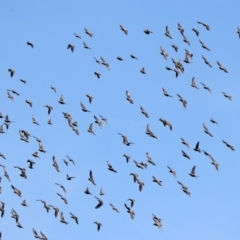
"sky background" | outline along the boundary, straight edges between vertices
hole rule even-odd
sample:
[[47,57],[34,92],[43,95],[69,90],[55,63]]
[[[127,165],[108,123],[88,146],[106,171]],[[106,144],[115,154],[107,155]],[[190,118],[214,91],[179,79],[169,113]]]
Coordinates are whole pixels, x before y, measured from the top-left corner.
[[[239,175],[239,137],[240,67],[240,40],[236,32],[240,24],[239,17],[240,2],[234,1],[182,1],[76,1],[23,1],[9,0],[0,2],[1,54],[0,77],[0,111],[13,121],[6,133],[0,135],[0,150],[7,159],[0,158],[0,164],[5,165],[12,182],[5,179],[2,167],[0,171],[2,192],[0,200],[6,202],[4,218],[0,218],[0,228],[3,240],[20,239],[34,239],[32,229],[40,230],[50,239],[99,239],[130,240],[134,239],[149,240],[153,239],[182,240],[193,238],[197,240],[203,239],[234,240],[240,238],[239,217],[240,180]],[[171,58],[184,60],[185,48],[194,54],[191,64],[184,64],[185,72],[176,79],[174,72],[165,70],[166,66],[174,67]],[[53,209],[48,214],[37,198],[58,207],[63,212],[68,225],[62,224],[59,217],[55,219]],[[94,122],[93,129],[97,136],[86,132],[89,126],[100,113],[109,120],[101,130]],[[215,169],[208,157],[192,150],[200,140],[200,148],[210,153],[219,164],[219,172]],[[68,125],[61,112],[68,112],[79,125],[79,137]],[[136,167],[132,160],[147,162],[146,151],[150,154],[156,166],[149,164],[147,169],[143,170]],[[128,197],[136,200],[134,207],[135,219],[131,219],[124,206]],[[40,159],[34,159],[31,154],[38,149],[38,142],[31,136],[36,136],[41,139],[46,153],[39,153]],[[129,173],[137,173],[145,185],[141,193]],[[96,63],[93,57],[101,56],[110,64],[110,71]],[[163,232],[153,225],[152,213],[162,218]],[[20,141],[19,129],[27,130],[31,135],[28,143]],[[20,215],[19,221],[25,230],[18,228],[10,213],[12,208]],[[181,24],[191,46],[186,44],[177,28],[177,23]],[[125,134],[133,145],[129,147],[124,145],[118,133]],[[158,140],[145,135],[147,123],[157,136]],[[14,95],[14,103],[7,96],[7,89],[16,90],[21,96]],[[173,126],[172,132],[160,122],[159,117],[170,121]],[[27,180],[19,176],[20,171],[13,166],[26,167]],[[191,193],[191,198],[183,192],[177,180],[185,184]],[[72,157],[76,164],[66,166],[62,159],[66,159],[66,155]],[[97,196],[104,200],[103,208],[94,209],[98,202],[93,196]],[[22,191],[21,199],[12,192],[11,184]],[[180,94],[187,102],[188,108],[184,109],[176,94]],[[228,74],[217,68],[217,59],[228,69]],[[35,170],[28,169],[27,159],[35,160]],[[60,174],[52,165],[52,156],[57,158]],[[79,217],[79,226],[70,218],[69,211]],[[163,181],[162,188],[152,181],[152,175]],[[167,62],[160,53],[161,45],[169,55]],[[189,177],[189,173],[195,164],[197,179]],[[130,92],[134,105],[130,104],[126,99],[126,89]],[[166,98],[161,91],[163,86],[174,98]],[[232,151],[223,144],[222,139],[233,145],[236,151]],[[208,52],[200,46],[199,38],[212,50]],[[169,173],[167,165],[177,171],[177,179]],[[166,24],[169,28],[173,39],[164,36]],[[205,56],[214,67],[207,67],[200,55]],[[96,186],[87,180],[92,169]],[[107,170],[107,160],[111,163],[117,174]],[[68,199],[67,205],[57,196],[57,191]],[[62,93],[67,105],[61,105],[57,102]],[[214,138],[204,133],[203,123],[207,126]],[[92,112],[86,113],[81,110],[80,101]],[[199,90],[191,87],[192,76],[196,80]],[[201,21],[210,25],[210,32],[196,21]],[[149,113],[149,119],[140,112],[140,105]],[[181,136],[191,145],[189,150],[181,142]],[[130,32],[127,36],[119,28],[120,23]],[[128,165],[123,156],[126,152],[132,157]],[[222,92],[226,92],[234,98],[232,102],[223,96]],[[75,45],[74,53],[66,49],[69,43]],[[45,104],[54,106],[49,117]],[[201,82],[210,87],[212,94],[202,88]],[[15,69],[15,75],[10,79],[8,68]],[[192,158],[188,160],[181,155],[182,149]],[[95,221],[101,222],[103,226],[98,233]],[[93,103],[89,104],[86,94],[94,96]],[[94,34],[92,38],[85,34],[84,27]],[[65,185],[66,195],[55,183]],[[114,212],[108,203],[113,204],[121,213]],[[92,196],[86,195],[83,190],[88,186]],[[33,124],[31,118],[33,114],[40,126]],[[142,31],[150,29],[154,33],[148,36]],[[66,173],[77,178],[66,181]],[[200,34],[198,38],[191,28],[199,29]],[[22,207],[21,202],[25,199],[30,207]],[[173,51],[172,44],[179,46],[179,52]],[[95,70],[102,74],[99,80],[94,74]],[[32,100],[33,108],[26,104],[25,100]],[[57,94],[51,90],[50,84],[57,88]],[[214,118],[219,125],[212,124],[209,119]],[[139,73],[144,66],[147,76]],[[107,195],[99,196],[100,187]],[[33,49],[27,45],[27,41],[34,43]],[[82,42],[86,43],[92,50],[85,49]],[[134,54],[139,60],[131,59],[129,54]],[[121,56],[125,61],[117,61],[116,56]],[[51,117],[53,126],[46,124]],[[74,33],[80,35],[82,39],[75,38]],[[24,85],[19,79],[28,80]],[[5,119],[0,119],[1,125]]]

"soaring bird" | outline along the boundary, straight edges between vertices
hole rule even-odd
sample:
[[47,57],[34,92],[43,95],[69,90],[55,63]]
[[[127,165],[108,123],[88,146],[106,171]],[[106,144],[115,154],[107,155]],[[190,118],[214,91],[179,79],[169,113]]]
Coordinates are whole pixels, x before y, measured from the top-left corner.
[[66,194],[66,190],[64,186],[58,183],[54,183],[57,185],[61,187]]
[[166,120],[161,118],[158,120],[162,122],[164,126],[169,126],[170,130],[172,130],[172,124]]
[[71,216],[72,219],[75,220],[75,221],[78,225],[78,217],[77,217],[73,214],[70,212],[69,212]]
[[163,87],[162,89],[163,93],[166,97],[170,97],[173,98],[173,96],[169,94],[168,93]]
[[232,101],[232,97],[224,92],[222,92],[224,96],[225,97],[229,99],[231,101]]
[[192,30],[197,34],[195,35],[199,36],[199,31],[194,28]]
[[111,209],[119,213],[118,209],[112,204],[110,202],[110,206],[113,208]]
[[208,129],[205,124],[203,124],[204,130],[205,133],[212,137],[213,137],[213,136]]
[[153,176],[152,175],[153,181],[154,182],[155,182],[160,186],[162,186],[162,181]]
[[165,58],[166,61],[168,57],[168,55],[164,49],[160,46],[160,50],[161,50],[160,54]]
[[125,154],[122,155],[126,158],[126,162],[128,163],[130,158],[131,158],[129,155]]
[[148,119],[149,117],[149,115],[148,114],[142,106],[140,106],[141,112],[144,116],[145,115]]
[[210,64],[206,58],[202,55],[202,58],[207,65],[212,68],[211,64]]
[[85,106],[84,106],[82,102],[80,102],[81,107],[83,112],[92,112],[88,110],[87,110]]
[[111,164],[107,161],[108,169],[109,170],[116,173],[118,172],[114,169],[113,168]]
[[186,158],[190,160],[190,156],[188,154],[187,155],[185,151],[181,150],[182,151],[182,155]]
[[68,203],[67,199],[62,196],[61,194],[57,193],[58,197],[59,195],[60,197],[64,202],[65,204],[69,204]]
[[144,33],[148,35],[152,33],[154,33],[148,29],[146,29],[145,28]]
[[75,33],[74,32],[75,37],[81,39],[81,36]]
[[13,189],[14,193],[20,197],[21,197],[21,191],[13,186],[14,185],[11,185],[12,189]]
[[127,90],[126,92],[126,97],[127,101],[129,101],[132,105],[134,103],[132,99],[131,98],[130,94]]
[[196,84],[194,76],[192,79],[191,86],[197,89],[199,89]]
[[89,94],[86,94],[86,98],[87,96],[89,100],[89,103],[92,103],[92,100],[95,98]]
[[83,44],[84,48],[91,50],[91,49],[84,41]]
[[90,169],[90,174],[89,172],[90,177],[87,179],[95,185],[96,185],[96,184],[93,178],[93,174],[91,170]]
[[170,173],[172,173],[172,174],[176,179],[176,171],[174,171],[171,167],[167,166],[167,168],[168,168]]
[[128,30],[121,25],[119,25],[122,31],[127,35],[128,35]]
[[135,143],[129,142],[128,141],[128,140],[126,136],[120,133],[117,133],[122,136],[123,140],[123,144],[128,145],[126,146],[130,146],[130,145]]
[[91,134],[96,135],[93,130],[93,123],[91,123],[87,131],[90,133],[93,133]]
[[130,207],[127,206],[127,204],[124,204],[125,208],[126,206],[127,211],[130,215],[130,216],[133,220],[135,216],[134,210],[133,212]]
[[219,67],[219,69],[225,72],[226,73],[228,73],[227,69],[218,61],[217,62],[217,63]]
[[181,101],[185,109],[186,109],[187,103],[187,101],[178,94],[176,95],[179,97],[179,101]]
[[90,36],[91,37],[93,37],[93,33],[92,33],[86,28],[84,28],[86,34]]
[[203,88],[210,92],[212,94],[211,90],[208,86],[201,82],[200,82],[203,86]]
[[189,149],[190,147],[188,142],[187,142],[182,138],[181,137],[182,144],[186,145]]
[[43,106],[48,108],[48,116],[50,114],[53,109],[53,107],[49,105],[47,105]]
[[61,104],[67,104],[64,102],[63,95],[61,95],[59,101],[57,101]]
[[211,50],[199,39],[199,41],[202,47],[203,48],[209,51]]
[[173,45],[171,45],[177,53],[178,50],[178,45],[177,47],[174,43]]
[[225,141],[223,139],[222,141],[223,143],[232,150],[235,151],[235,148],[231,145]]
[[168,26],[166,26],[165,31],[165,35],[171,39],[172,39]]
[[149,164],[150,162],[152,165],[156,165],[154,161],[152,159],[149,153],[147,151],[146,154]]
[[61,212],[61,216],[59,217],[61,217],[60,222],[63,223],[68,224],[68,222],[66,222],[64,216],[63,212]]
[[154,139],[158,139],[156,135],[150,130],[149,125],[148,123],[146,129],[146,134],[150,136],[151,137],[156,138]]
[[141,73],[146,75],[146,72],[144,67],[143,66],[140,70]]
[[210,26],[208,24],[198,21],[197,23],[202,25],[208,30],[210,30]]
[[34,48],[34,45],[30,42],[28,40],[27,45],[28,45],[32,48]]

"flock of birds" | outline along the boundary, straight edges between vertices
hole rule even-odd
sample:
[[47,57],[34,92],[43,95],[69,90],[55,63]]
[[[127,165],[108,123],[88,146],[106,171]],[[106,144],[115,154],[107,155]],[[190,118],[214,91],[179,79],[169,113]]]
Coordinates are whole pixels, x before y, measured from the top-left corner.
[[[172,58],[173,67],[166,66],[166,70],[173,71],[177,78],[180,74],[184,73],[184,64],[190,64],[193,57],[193,53],[186,49],[185,59],[178,61]],[[19,129],[20,140],[28,143],[31,137],[36,139],[39,149],[31,154],[34,159],[40,158],[39,152],[46,153],[42,140],[23,129]],[[44,209],[48,212],[52,209],[56,219],[60,214],[60,222],[64,224],[70,223],[65,220],[66,213],[60,210],[57,206],[49,204],[44,199],[35,199],[43,204]],[[14,123],[7,112],[3,114],[0,111],[0,118],[4,121],[0,126],[0,134],[4,136],[11,128],[10,124]],[[3,175],[9,182],[14,194],[21,198],[22,196],[21,190],[17,188],[17,183],[12,183],[8,170],[2,160],[0,165],[3,170]],[[94,127],[94,123],[101,129],[104,124],[108,124],[108,119],[101,115],[97,116],[93,115],[95,122],[90,124],[87,131],[95,136]],[[78,135],[80,135],[78,128],[78,122],[74,120],[69,113],[63,111],[63,116],[67,121],[68,126]],[[202,152],[211,159],[211,164],[219,171],[219,165],[209,152],[204,151],[200,147],[200,142],[197,142],[193,150],[197,152]],[[134,159],[133,161],[138,169],[145,169],[148,167],[148,163],[154,166],[156,165],[148,152],[146,154],[147,162],[138,162]],[[135,199],[129,198],[130,205],[123,203],[129,215],[133,220],[135,216],[134,207]],[[133,172],[129,174],[133,177],[134,183],[138,183],[139,191],[143,191],[144,182],[140,180],[139,175]],[[20,222],[20,217],[15,209],[11,208],[11,216],[15,221],[17,227],[24,228]],[[10,100],[14,101],[16,97],[21,96],[15,89],[7,89],[7,95]],[[100,197],[94,196],[97,201],[96,209],[101,208],[104,204],[102,197],[104,194],[102,187],[99,192]],[[153,225],[162,230],[162,219],[154,214],[152,215]],[[190,42],[185,35],[185,29],[178,23],[177,27],[184,41],[187,45],[191,46]],[[39,239],[46,240],[48,239],[42,231],[39,233],[32,227],[33,236]],[[94,58],[97,64],[105,66],[110,71],[110,65],[102,56],[100,59]],[[26,167],[12,166],[20,171],[20,177],[27,179],[27,174]],[[188,187],[178,180],[177,181],[183,192],[191,197],[191,193]],[[122,137],[123,145],[130,146],[135,143],[129,141],[127,136],[121,133],[117,133]],[[146,127],[146,134],[154,139],[158,139],[157,135],[151,130],[149,124]],[[5,202],[1,201],[0,210],[1,218],[5,217],[6,206]],[[173,127],[169,120],[161,118],[159,120],[172,131]],[[57,159],[53,155],[52,159],[53,165],[57,172],[61,172],[60,171]],[[66,165],[71,164],[75,165],[75,161],[70,156],[65,156],[68,158],[63,160]],[[177,93],[177,95],[184,108],[187,108],[187,100]],[[90,170],[88,180],[95,186],[96,184],[92,170]],[[30,170],[35,168],[35,161],[28,158],[27,163]],[[192,178],[197,178],[196,171],[196,166],[193,166],[189,174]],[[167,61],[169,56],[162,46],[160,48],[160,53]],[[135,104],[129,92],[126,90],[126,100],[131,104]],[[156,177],[152,175],[152,181],[162,187],[162,181]],[[65,204],[69,204],[65,195],[57,193],[57,195]],[[50,116],[54,108],[52,105],[45,105],[48,115]],[[79,224],[78,216],[70,212],[70,216],[76,224]],[[218,61],[217,62],[219,69],[228,74],[228,70]],[[140,112],[147,118],[149,118],[148,112],[140,105]],[[114,173],[118,171],[107,161],[108,170]],[[167,166],[170,173],[177,179],[177,172],[169,166]],[[203,123],[203,129],[206,134],[213,137],[207,126]],[[80,101],[80,105],[83,112],[92,112]],[[204,50],[210,51],[210,49],[199,38],[199,42]],[[190,150],[190,144],[182,137],[181,143]],[[172,39],[170,29],[166,26],[165,36]],[[89,94],[85,94],[90,104],[94,102],[94,97]],[[230,149],[234,151],[234,146],[224,140],[221,141]],[[208,67],[212,67],[212,64],[202,54],[202,58]],[[197,23],[201,25],[208,31],[210,31],[210,25],[200,22]],[[67,49],[74,53],[75,48],[74,44],[68,44]],[[54,183],[61,188],[64,194],[66,194],[66,188],[61,183]],[[166,89],[162,88],[164,96],[170,98],[174,97],[168,93]],[[15,69],[8,69],[11,78],[15,78]],[[232,102],[232,96],[224,92],[223,91],[222,95]],[[199,89],[193,76],[191,84],[193,88]],[[62,94],[59,99],[58,103],[62,105],[66,104]],[[103,225],[100,221],[95,222],[98,232]],[[120,28],[126,36],[128,34],[128,30],[120,24]],[[112,210],[118,213],[121,212],[111,203],[109,203]],[[40,126],[36,118],[32,114],[32,123]],[[182,149],[182,156],[190,160],[190,156]],[[90,37],[95,36],[89,30],[85,28],[85,33]],[[212,93],[210,88],[206,84],[201,83],[204,89]],[[32,109],[34,105],[30,100],[26,100],[26,104]],[[87,195],[92,195],[89,188],[87,186],[84,192]],[[76,178],[67,174],[65,179],[69,181]],[[28,205],[25,198],[20,204],[26,208]],[[193,32],[199,37],[200,33],[198,29],[192,28]],[[127,164],[130,160],[131,156],[124,154]],[[31,42],[27,42],[27,45],[34,50],[34,44]],[[152,34],[151,30],[147,29],[143,31],[147,35]],[[83,47],[90,50],[92,49],[83,41]],[[101,72],[94,72],[97,78],[101,78]],[[6,160],[7,156],[0,152],[1,159]],[[140,69],[140,73],[147,74],[144,67]],[[57,93],[57,89],[54,86],[50,86],[54,93]],[[209,120],[214,124],[218,124],[216,120],[212,118]],[[237,27],[237,33],[240,39],[240,27]],[[172,46],[177,53],[178,46],[173,44]],[[27,84],[27,80],[19,79],[23,84]],[[137,60],[137,56],[130,54],[131,58]],[[52,125],[51,117],[46,123]],[[81,39],[80,35],[74,33],[76,38]],[[117,60],[123,61],[122,57],[118,55]],[[2,186],[0,186],[0,195],[2,192]],[[0,175],[0,182],[2,185],[2,178]],[[0,231],[0,240],[3,234]]]

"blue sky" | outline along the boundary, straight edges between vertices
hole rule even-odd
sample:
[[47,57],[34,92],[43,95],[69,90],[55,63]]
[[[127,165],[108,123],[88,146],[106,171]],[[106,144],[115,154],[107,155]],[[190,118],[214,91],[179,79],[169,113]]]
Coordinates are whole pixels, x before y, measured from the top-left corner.
[[[240,58],[239,52],[240,40],[236,32],[239,25],[239,12],[240,4],[236,1],[212,1],[205,4],[201,1],[132,1],[22,1],[10,0],[0,2],[1,40],[0,93],[0,111],[13,121],[6,133],[0,135],[0,150],[7,159],[0,158],[0,164],[4,165],[10,177],[11,183],[4,177],[4,171],[0,169],[2,193],[0,199],[6,203],[4,217],[0,219],[0,229],[4,240],[16,239],[33,239],[32,228],[42,232],[50,239],[112,239],[116,240],[149,239],[196,239],[239,239],[240,233],[239,224],[239,136],[239,81],[240,69],[238,65]],[[176,78],[174,72],[165,70],[166,66],[174,67],[171,58],[184,60],[186,48],[194,54],[191,65],[183,63],[185,71]],[[56,206],[63,212],[68,225],[61,224],[59,216],[56,220],[52,209],[48,214],[39,199],[45,200],[48,204]],[[69,112],[74,120],[78,122],[80,135],[75,135],[61,112]],[[215,169],[208,157],[193,150],[199,140],[201,149],[210,153],[219,164],[219,172]],[[93,123],[94,136],[86,130],[99,114],[108,119],[108,124],[103,123],[102,129]],[[150,154],[156,166],[148,164],[148,168],[143,170],[136,167],[133,160],[147,162],[146,151]],[[131,219],[124,205],[130,197],[136,200],[134,207],[135,219]],[[40,159],[34,159],[31,154],[38,149],[38,143],[32,136],[40,138],[46,153],[39,153]],[[136,173],[145,185],[141,193],[129,173]],[[153,225],[152,213],[162,218],[163,232]],[[27,130],[31,135],[28,143],[20,141],[19,129]],[[24,230],[17,227],[11,213],[12,208],[20,215],[19,220]],[[177,23],[181,24],[191,46],[186,44],[177,28]],[[101,56],[110,64],[110,71],[95,62]],[[125,134],[133,144],[129,147],[123,144],[119,133]],[[147,123],[157,136],[157,140],[145,134]],[[27,180],[19,176],[20,171],[13,166],[26,167]],[[172,132],[160,122],[159,117],[168,120],[173,126]],[[18,91],[20,96],[13,95],[14,103],[7,96],[7,89]],[[191,198],[183,192],[177,180],[189,187]],[[72,157],[76,164],[66,166],[62,159],[66,159],[66,155]],[[12,192],[11,184],[22,191],[21,199]],[[52,166],[52,156],[57,158],[60,174]],[[188,175],[194,165],[199,179],[192,178]],[[99,209],[94,209],[98,202],[94,195],[103,200],[105,204]],[[167,62],[160,53],[161,45],[169,55]],[[228,74],[218,69],[217,60],[228,69]],[[27,159],[35,160],[34,171],[28,168]],[[162,188],[152,181],[152,175],[162,180]],[[187,100],[187,109],[183,107],[176,94]],[[222,139],[236,147],[233,152],[223,144]],[[70,217],[69,211],[79,217],[79,226]],[[199,90],[191,87],[191,77],[195,77]],[[177,179],[169,173],[167,165],[177,171]],[[87,180],[92,169],[96,186]],[[212,134],[212,138],[203,132],[204,122]],[[86,113],[80,109],[80,101],[92,112]],[[111,163],[117,174],[107,170],[107,160]],[[126,99],[126,89],[135,103],[131,105]],[[56,193],[62,194],[69,201],[66,206]],[[164,34],[168,25],[173,39],[169,39]],[[54,183],[61,183],[68,190],[66,194]],[[140,105],[149,113],[149,119],[140,112]],[[60,105],[58,101],[62,93],[67,105]],[[181,143],[180,136],[190,144],[190,150]],[[126,152],[132,157],[127,165],[123,156]],[[202,59],[201,55],[207,58],[213,67],[208,67]],[[162,87],[166,89],[173,98],[163,96]],[[90,94],[95,98],[90,105],[85,94]],[[47,114],[46,104],[53,106],[52,114]],[[201,82],[210,87],[212,94],[202,88]],[[212,50],[208,51],[201,47],[199,39]],[[95,221],[102,222],[102,228],[98,233]],[[210,31],[196,21],[209,23]],[[122,32],[119,24],[128,29],[128,36]],[[94,34],[92,38],[85,34],[84,27]],[[222,91],[232,96],[233,102],[224,97]],[[73,53],[67,49],[69,43],[76,47]],[[182,156],[182,149],[192,158],[188,160]],[[8,68],[16,70],[14,76],[10,78]],[[113,204],[121,213],[114,212],[108,203]],[[77,178],[66,181],[66,173]],[[198,38],[191,28],[199,29],[200,34]],[[40,126],[31,123],[33,114]],[[30,207],[22,207],[21,202],[25,199]],[[154,34],[147,35],[142,31],[150,29]],[[95,70],[102,74],[99,80],[94,74]],[[25,100],[32,100],[33,108],[26,104]],[[179,46],[178,52],[173,51],[172,44]],[[88,186],[92,196],[83,193]],[[101,186],[106,195],[98,196]],[[57,94],[51,90],[50,84],[57,88]],[[144,66],[147,76],[139,73]],[[209,118],[214,118],[219,125],[211,123]],[[34,43],[33,49],[27,45],[27,41]],[[92,50],[83,48],[84,41]],[[130,54],[134,54],[139,60],[131,59]],[[117,60],[118,55],[124,58],[122,62]],[[82,39],[75,38],[74,33],[80,35]],[[50,117],[53,125],[46,124]],[[24,85],[19,79],[28,80]],[[5,119],[0,119],[2,125]]]

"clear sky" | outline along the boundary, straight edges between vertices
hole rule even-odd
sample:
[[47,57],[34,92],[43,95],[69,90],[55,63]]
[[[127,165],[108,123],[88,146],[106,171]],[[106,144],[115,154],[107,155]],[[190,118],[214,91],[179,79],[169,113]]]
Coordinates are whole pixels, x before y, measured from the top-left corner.
[[[22,239],[34,239],[32,227],[38,232],[42,231],[50,240],[79,239],[149,240],[156,239],[177,240],[196,239],[240,240],[239,215],[240,180],[239,175],[239,137],[240,67],[240,42],[236,26],[240,26],[239,13],[240,1],[134,1],[91,1],[29,1],[7,0],[0,3],[1,54],[0,75],[0,112],[14,121],[7,130],[2,117],[0,121],[6,134],[0,134],[0,151],[7,159],[0,158],[0,164],[5,166],[11,181],[4,177],[4,170],[0,169],[2,191],[0,198],[5,204],[5,215],[0,220],[0,228],[3,240]],[[63,212],[68,225],[60,223],[60,215],[56,219],[52,208],[48,214],[39,199],[44,200],[48,204],[56,206]],[[174,69],[172,59],[182,60],[185,71],[176,78],[174,72],[165,70],[166,65]],[[201,149],[209,152],[219,165],[219,172],[214,168],[209,157],[193,150],[199,140]],[[61,112],[71,113],[72,121],[77,121],[80,135],[76,135]],[[33,158],[32,153],[38,150],[38,142],[32,136],[40,138],[46,153],[39,152],[40,159]],[[135,213],[135,220],[131,219],[123,203],[130,206],[129,197],[136,200],[132,209]],[[145,185],[141,193],[129,173],[136,173]],[[94,115],[100,118],[99,114],[107,118],[109,124],[103,123],[102,130],[94,122]],[[152,213],[162,218],[162,232],[153,224]],[[19,130],[27,130],[31,135],[28,143],[20,140]],[[110,70],[96,63],[94,57],[100,60],[100,55],[110,64]],[[15,221],[11,216],[11,209],[15,210],[24,229],[18,228]],[[184,29],[184,34],[192,46],[186,45],[177,27],[178,22]],[[184,63],[185,49],[193,53],[192,63]],[[132,160],[148,163],[148,169],[138,169]],[[177,180],[186,185],[191,193],[191,198],[183,192]],[[145,132],[147,124],[159,139],[150,138]],[[27,180],[19,176],[20,172],[15,166],[26,168]],[[161,123],[158,118],[164,118],[172,124],[172,131]],[[118,133],[124,134],[133,145],[127,147]],[[70,161],[67,167],[61,159],[67,159],[66,154],[75,160],[75,167]],[[21,96],[10,93],[14,98],[14,102],[8,98],[7,89],[17,91]],[[199,178],[192,178],[189,174],[194,165]],[[161,45],[169,55],[166,61],[160,53]],[[146,152],[150,154],[156,165],[150,165],[147,161]],[[27,159],[35,160],[34,170],[28,168]],[[95,195],[105,202],[99,209],[94,209],[98,202]],[[162,187],[151,181],[153,175],[162,181]],[[11,184],[22,192],[21,198],[14,194]],[[60,173],[53,166],[52,156],[56,156]],[[187,102],[186,110],[176,95],[181,95]],[[227,69],[228,74],[218,69],[217,60]],[[79,217],[79,226],[71,218],[69,212]],[[126,89],[135,103],[130,104],[126,99]],[[170,174],[167,165],[177,172],[177,179]],[[163,96],[162,87],[166,89],[174,98]],[[149,113],[149,119],[140,112],[140,105]],[[224,145],[222,139],[234,146],[235,152]],[[190,150],[180,142],[183,137],[190,144]],[[169,27],[172,39],[165,36],[165,26]],[[207,126],[213,137],[204,133],[203,123]],[[88,180],[91,169],[96,187]],[[95,136],[86,130],[92,122]],[[64,204],[57,192],[68,199],[68,204]],[[203,62],[202,55],[211,63],[212,69]],[[61,183],[66,189],[66,194],[54,183]],[[194,76],[198,89],[191,87],[191,81]],[[48,116],[46,105],[52,105],[53,111]],[[98,233],[95,221],[102,222],[102,227]],[[62,94],[67,105],[57,103]],[[191,157],[190,161],[182,156],[181,149]],[[85,34],[84,27],[93,33],[93,38]],[[113,211],[108,203],[113,203],[120,213]],[[210,24],[209,31],[197,21]],[[122,154],[129,154],[131,158],[128,164]],[[211,89],[212,94],[203,88],[201,81]],[[69,43],[75,46],[73,54],[67,47]],[[94,98],[90,105],[86,94],[91,94]],[[232,101],[224,97],[222,91],[232,96]],[[108,160],[117,173],[108,170]],[[80,101],[90,112],[81,111]],[[202,49],[199,39],[211,50]],[[128,36],[118,26],[123,25],[128,31]],[[16,72],[11,79],[8,69],[12,69]],[[144,33],[145,28],[153,31],[149,36]],[[178,53],[171,47],[172,43],[179,47]],[[40,125],[32,124],[32,114]],[[30,207],[25,207],[20,204],[25,199]],[[87,186],[93,195],[84,194]],[[67,181],[66,174],[77,178]],[[101,186],[106,195],[99,196]],[[141,67],[145,67],[146,75],[140,72]],[[199,38],[191,29],[199,30]],[[100,80],[93,72],[101,72]],[[211,117],[215,119],[219,125],[210,122]],[[28,41],[34,44],[34,49],[27,45]],[[32,108],[27,104],[26,100],[32,101]],[[84,41],[92,50],[83,47]],[[56,88],[57,94],[51,89],[50,84]],[[132,59],[129,54],[134,54],[138,59]],[[123,61],[117,60],[118,55],[122,57]],[[46,123],[51,118],[52,126]],[[80,35],[81,39],[75,37],[74,33]],[[22,83],[19,79],[25,79],[27,83]]]

